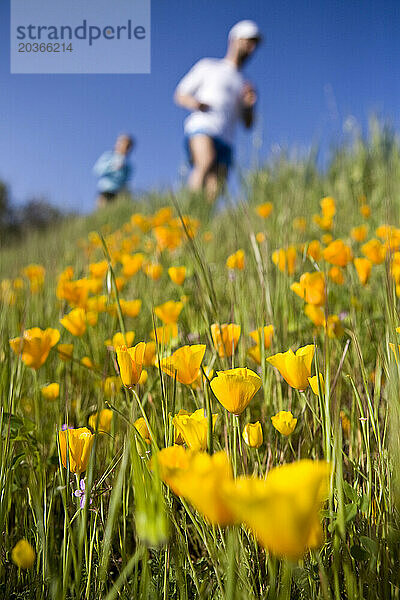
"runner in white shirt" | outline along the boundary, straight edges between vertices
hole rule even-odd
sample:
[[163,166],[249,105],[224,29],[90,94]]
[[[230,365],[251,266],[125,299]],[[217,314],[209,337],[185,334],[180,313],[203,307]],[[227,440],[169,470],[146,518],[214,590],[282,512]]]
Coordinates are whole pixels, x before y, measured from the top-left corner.
[[225,182],[228,170],[232,163],[233,147],[236,124],[240,119],[248,129],[252,126],[254,115],[254,106],[256,102],[256,94],[252,85],[244,80],[241,71],[244,62],[251,56],[261,39],[259,29],[253,21],[245,20],[236,24],[229,32],[227,53],[223,59],[206,58],[198,61],[179,83],[175,92],[175,102],[192,112],[184,122],[185,144],[193,168],[189,178],[189,188],[194,191],[205,189],[208,199],[214,201],[220,188]]

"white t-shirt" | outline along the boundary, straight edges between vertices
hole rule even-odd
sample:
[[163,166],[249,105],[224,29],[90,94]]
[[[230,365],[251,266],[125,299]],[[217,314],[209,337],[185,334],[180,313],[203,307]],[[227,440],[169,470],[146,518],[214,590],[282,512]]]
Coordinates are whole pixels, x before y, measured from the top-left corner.
[[229,61],[225,59],[218,59],[206,58],[197,62],[178,84],[177,93],[192,95],[200,102],[209,105],[209,110],[205,112],[199,111],[194,111],[185,119],[184,126],[185,134],[189,135],[199,131],[220,138],[229,145],[233,143],[236,125],[239,118],[242,105],[242,95],[244,80],[240,71]]

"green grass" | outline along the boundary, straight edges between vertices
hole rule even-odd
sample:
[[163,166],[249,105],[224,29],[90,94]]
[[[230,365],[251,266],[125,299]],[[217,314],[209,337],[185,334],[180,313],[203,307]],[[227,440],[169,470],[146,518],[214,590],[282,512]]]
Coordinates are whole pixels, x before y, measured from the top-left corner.
[[[283,158],[246,177],[241,202],[215,214],[200,199],[181,194],[152,195],[133,205],[127,198],[90,217],[69,219],[54,230],[35,234],[0,252],[0,278],[13,281],[27,264],[40,263],[47,268],[44,288],[32,295],[26,282],[11,304],[2,283],[0,369],[1,400],[0,429],[0,598],[104,599],[252,599],[399,599],[400,489],[400,451],[399,370],[387,343],[400,343],[398,301],[388,261],[373,267],[369,285],[360,286],[353,263],[344,268],[345,284],[340,286],[328,280],[327,314],[341,314],[344,333],[340,338],[328,338],[322,328],[316,329],[304,313],[304,302],[290,290],[291,283],[316,267],[299,249],[295,274],[280,273],[270,258],[275,249],[321,239],[322,232],[312,220],[322,196],[334,196],[337,208],[332,235],[350,244],[355,256],[361,256],[361,245],[350,238],[350,229],[366,221],[371,239],[380,224],[399,225],[400,146],[390,133],[373,123],[368,141],[357,140],[352,148],[338,148],[325,174],[318,173],[313,159],[294,162]],[[123,300],[142,299],[142,310],[137,318],[124,317],[124,327],[136,333],[135,342],[149,341],[153,323],[153,308],[164,301],[187,296],[178,324],[179,339],[170,350],[188,343],[206,343],[205,363],[217,370],[246,365],[262,376],[262,387],[240,418],[240,426],[260,420],[265,440],[258,452],[242,444],[234,458],[231,418],[209,391],[178,384],[154,367],[148,367],[148,381],[138,389],[138,398],[123,389],[106,398],[100,382],[116,373],[114,356],[103,343],[122,327],[117,316],[103,313],[82,338],[73,338],[58,321],[70,308],[56,297],[57,277],[70,264],[77,278],[88,276],[88,263],[105,259],[102,247],[88,251],[88,234],[101,231],[112,254],[113,239],[107,236],[118,230],[117,247],[132,234],[121,229],[134,211],[150,215],[164,205],[200,220],[199,233],[173,251],[156,252],[153,231],[139,235],[136,249],[165,268],[160,280],[152,281],[140,270],[119,294]],[[331,494],[322,511],[324,542],[295,563],[278,559],[258,545],[246,527],[213,527],[189,504],[176,496],[160,481],[157,470],[147,468],[156,444],[147,447],[131,425],[144,409],[160,449],[171,440],[169,414],[184,408],[191,412],[205,405],[209,392],[212,412],[219,415],[213,439],[214,451],[228,448],[240,474],[265,474],[269,468],[303,458],[327,459],[333,464]],[[316,342],[318,364],[325,377],[326,392],[320,403],[310,390],[298,395],[265,360],[259,368],[247,355],[250,331],[272,322],[276,331],[266,356]],[[109,405],[115,412],[110,434],[97,434],[86,474],[86,487],[93,499],[82,511],[72,493],[77,487],[76,477],[60,464],[56,433],[64,422],[79,427],[87,426],[89,415]],[[61,362],[54,347],[45,363],[35,374],[12,352],[8,340],[33,326],[58,328],[63,343],[74,343],[74,362]],[[233,361],[219,358],[211,342],[210,324],[238,322],[243,330]],[[11,549],[21,537],[30,540],[37,557],[32,569],[20,570],[11,560]],[[272,426],[271,417],[280,410],[291,410],[299,422],[290,438],[284,438]],[[246,269],[229,274],[225,264],[227,257],[241,247],[246,252]],[[167,267],[185,264],[188,277],[181,288],[168,280]],[[60,383],[60,398],[50,402],[41,397],[40,388],[51,381]],[[274,203],[273,213],[265,221],[256,215],[255,206],[267,201]],[[373,212],[367,221],[359,213],[359,196],[365,196]],[[100,292],[111,298],[113,289],[108,275]],[[306,217],[306,231],[293,228],[295,217]],[[90,370],[79,363],[82,356],[89,356],[97,367]],[[341,427],[341,411],[348,417],[349,429]],[[259,231],[266,236],[261,244],[254,237]],[[117,262],[112,265],[117,277],[122,266]],[[318,264],[323,271],[330,267],[321,260]]]

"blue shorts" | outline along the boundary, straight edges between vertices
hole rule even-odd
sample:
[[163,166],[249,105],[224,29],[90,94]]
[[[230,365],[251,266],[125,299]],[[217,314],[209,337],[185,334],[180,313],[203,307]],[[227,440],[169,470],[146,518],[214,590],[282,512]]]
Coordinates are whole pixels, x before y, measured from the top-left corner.
[[191,166],[193,163],[189,142],[192,137],[199,134],[206,135],[212,139],[214,146],[216,154],[216,164],[225,166],[228,168],[232,165],[233,161],[233,150],[231,146],[224,141],[217,137],[211,136],[207,133],[202,131],[198,131],[184,136],[184,145],[188,160]]

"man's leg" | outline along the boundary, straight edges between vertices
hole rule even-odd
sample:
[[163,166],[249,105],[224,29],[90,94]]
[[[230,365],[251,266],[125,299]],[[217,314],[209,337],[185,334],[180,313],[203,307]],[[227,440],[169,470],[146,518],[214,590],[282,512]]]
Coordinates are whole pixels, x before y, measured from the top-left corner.
[[99,209],[104,207],[112,203],[115,199],[117,195],[116,193],[108,192],[103,192],[98,196],[97,201],[97,206]]
[[221,192],[224,190],[226,182],[228,170],[225,164],[215,164],[206,176],[205,183],[205,187],[207,198],[210,203],[213,203]]
[[216,155],[213,139],[205,134],[199,134],[190,138],[189,143],[193,166],[188,182],[189,188],[193,191],[201,191],[205,186],[206,178],[214,166]]
[[103,194],[99,194],[97,198],[97,208],[100,209],[104,208],[107,204],[107,200]]

